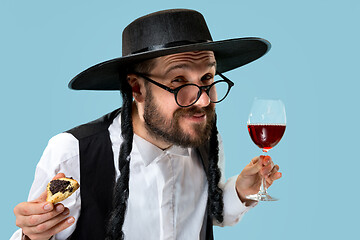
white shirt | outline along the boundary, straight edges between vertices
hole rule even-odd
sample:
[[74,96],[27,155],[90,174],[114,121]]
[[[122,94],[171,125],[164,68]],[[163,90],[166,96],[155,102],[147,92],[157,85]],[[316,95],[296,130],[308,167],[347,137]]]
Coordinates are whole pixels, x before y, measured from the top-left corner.
[[[129,195],[127,211],[123,227],[125,239],[147,239],[152,240],[185,239],[205,239],[205,233],[202,227],[204,223],[207,200],[207,179],[200,158],[194,149],[175,146],[163,151],[154,145],[138,136],[134,135],[130,166]],[[68,133],[62,133],[51,138],[36,168],[35,178],[29,193],[28,201],[36,199],[46,188],[47,183],[59,172],[65,173],[66,177],[72,177],[80,182],[80,188],[72,195],[61,203],[70,209],[70,216],[75,216],[75,221],[79,218],[81,207],[80,193],[81,189],[78,140],[72,135]],[[223,189],[224,207],[224,220],[221,226],[236,224],[251,207],[247,207],[239,200],[235,188],[236,175],[224,183],[224,157],[222,143],[220,138],[219,143],[219,166],[222,172],[221,188]],[[120,116],[117,116],[109,127],[110,138],[112,143],[116,173],[116,178],[120,174],[118,168],[118,157],[122,139],[120,135]],[[53,237],[58,240],[66,239],[72,234],[76,227],[76,223]],[[11,240],[21,240],[21,228],[13,234]]]

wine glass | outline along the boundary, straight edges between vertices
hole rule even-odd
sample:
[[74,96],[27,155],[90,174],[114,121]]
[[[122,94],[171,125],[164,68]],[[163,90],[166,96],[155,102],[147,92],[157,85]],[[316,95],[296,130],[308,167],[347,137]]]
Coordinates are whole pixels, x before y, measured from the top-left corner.
[[[254,143],[266,153],[271,149],[278,144],[282,137],[285,131],[286,125],[286,119],[285,106],[281,100],[267,99],[263,99],[255,98],[252,105],[247,124],[248,130],[251,138]],[[267,192],[266,182],[265,178],[262,178],[260,190],[257,194],[249,195],[246,198],[258,201],[276,201],[277,199],[270,196]]]

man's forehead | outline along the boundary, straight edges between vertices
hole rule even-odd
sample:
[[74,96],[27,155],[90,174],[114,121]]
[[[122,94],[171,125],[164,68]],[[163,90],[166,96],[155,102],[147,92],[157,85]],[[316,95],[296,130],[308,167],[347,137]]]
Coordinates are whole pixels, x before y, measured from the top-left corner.
[[193,51],[191,52],[185,52],[172,54],[159,57],[157,59],[161,61],[182,60],[187,60],[185,59],[194,60],[205,60],[203,61],[210,60],[215,60],[215,56],[213,52],[214,51]]
[[208,68],[216,67],[216,62],[214,53],[211,51],[198,51],[194,52],[186,52],[173,54],[160,57],[156,59],[157,65],[162,67],[165,68],[166,72],[179,68],[187,68],[193,66],[191,65],[195,65],[202,66]]

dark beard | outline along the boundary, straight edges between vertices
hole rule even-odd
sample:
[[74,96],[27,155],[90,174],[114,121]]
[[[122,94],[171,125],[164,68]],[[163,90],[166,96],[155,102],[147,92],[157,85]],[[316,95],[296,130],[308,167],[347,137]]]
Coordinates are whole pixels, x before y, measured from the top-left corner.
[[[204,108],[194,107],[196,106],[185,108],[180,108],[175,111],[171,120],[167,120],[159,111],[157,107],[154,103],[153,98],[151,91],[147,91],[148,94],[145,100],[144,119],[146,128],[152,136],[159,140],[165,141],[169,143],[183,147],[198,147],[200,146],[209,140],[214,122],[215,118],[215,110],[214,105],[209,105]],[[182,116],[192,115],[197,113],[206,114],[206,124],[193,124],[193,129],[198,134],[194,137],[192,137],[188,134],[183,132],[180,126],[180,120]]]

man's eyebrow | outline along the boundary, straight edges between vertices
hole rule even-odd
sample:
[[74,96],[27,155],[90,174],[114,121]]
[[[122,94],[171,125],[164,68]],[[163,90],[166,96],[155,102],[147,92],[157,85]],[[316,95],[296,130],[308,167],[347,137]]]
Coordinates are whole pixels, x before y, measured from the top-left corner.
[[[189,65],[187,64],[177,64],[179,65],[175,65],[166,70],[165,75],[166,75],[170,72],[176,69],[185,69],[189,68]],[[207,66],[210,68],[215,67],[216,69],[216,61],[212,62],[209,62]]]
[[189,68],[189,65],[187,64],[177,64],[179,65],[175,65],[166,70],[165,75],[166,75],[172,71],[176,69],[185,69]]
[[216,69],[216,61],[212,62],[211,61],[208,65],[209,68],[215,67]]

